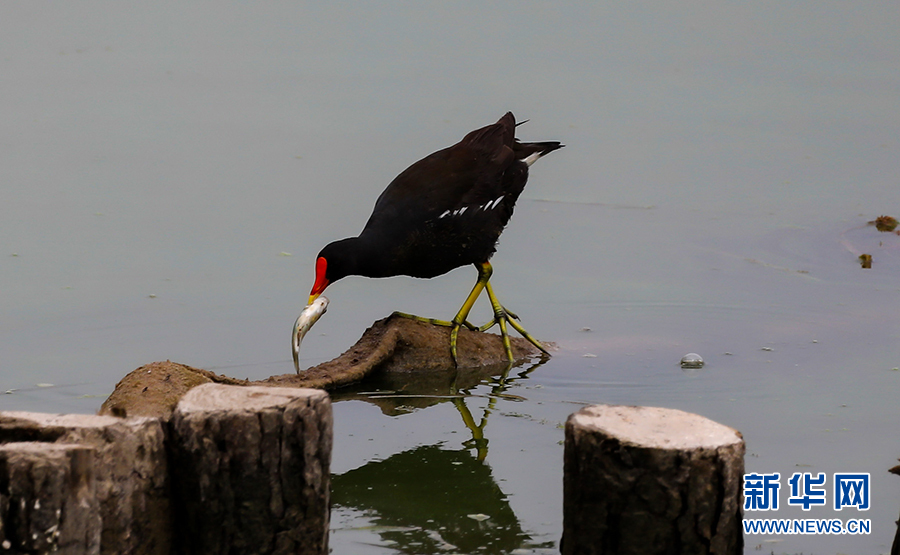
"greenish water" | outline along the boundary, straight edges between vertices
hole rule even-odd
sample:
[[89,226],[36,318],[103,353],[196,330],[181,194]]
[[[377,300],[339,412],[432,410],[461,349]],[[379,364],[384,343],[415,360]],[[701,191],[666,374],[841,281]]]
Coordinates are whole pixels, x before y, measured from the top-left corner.
[[[288,332],[312,285],[314,254],[329,241],[358,233],[382,188],[410,163],[513,110],[525,140],[560,140],[568,146],[538,162],[493,261],[495,291],[532,334],[559,346],[546,364],[514,369],[503,386],[490,378],[467,385],[464,398],[351,398],[335,403],[334,553],[556,552],[562,528],[562,422],[585,403],[619,403],[669,407],[695,412],[741,430],[748,444],[748,472],[871,472],[871,535],[746,537],[747,553],[888,553],[900,504],[900,480],[886,473],[900,455],[895,429],[900,360],[897,308],[900,238],[863,225],[883,213],[898,216],[898,8],[881,2],[648,5],[477,3],[352,4],[165,2],[142,6],[30,2],[8,4],[0,21],[0,164],[0,369],[0,410],[93,413],[123,374],[150,361],[169,359],[239,377],[259,378],[292,371]],[[373,322],[397,310],[447,319],[455,313],[476,278],[474,268],[463,268],[433,280],[347,278],[329,288],[330,310],[304,341],[301,364],[309,365],[336,357]],[[853,518],[852,512],[784,507],[773,518]],[[705,368],[685,371],[677,363],[689,351],[703,356]],[[856,258],[871,253],[874,267],[863,271]],[[489,313],[480,302],[475,321]]]

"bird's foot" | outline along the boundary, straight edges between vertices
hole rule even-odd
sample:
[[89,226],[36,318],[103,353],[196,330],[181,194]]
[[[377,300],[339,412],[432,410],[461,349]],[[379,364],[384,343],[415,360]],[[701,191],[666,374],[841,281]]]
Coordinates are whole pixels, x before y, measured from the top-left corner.
[[549,355],[548,350],[516,321],[520,318],[514,313],[506,309],[497,303],[494,309],[494,319],[479,327],[472,324],[467,320],[458,321],[459,315],[451,321],[440,320],[397,312],[393,313],[398,316],[425,322],[434,325],[451,327],[450,340],[450,349],[453,362],[458,366],[458,354],[457,347],[459,330],[464,326],[472,331],[485,332],[496,325],[500,326],[502,340],[507,358],[511,364],[515,361],[509,336],[507,325],[511,326],[523,337],[545,354]]
[[517,322],[518,316],[501,305],[494,293],[491,285],[488,281],[485,286],[494,314],[494,319],[478,329],[485,332],[496,324],[499,324],[504,347],[509,361],[513,363],[514,359],[507,329],[507,323],[511,326],[523,337],[545,354],[549,355],[548,350],[538,341],[533,337]]
[[517,331],[520,335],[545,354],[549,355],[548,350],[537,340],[526,331],[517,321],[519,318],[516,314],[509,311],[497,303],[494,309],[494,319],[479,327],[478,330],[483,332],[488,330],[497,325],[499,325],[504,348],[509,361],[513,362],[514,358],[507,328],[507,324]]
[[451,321],[442,320],[438,319],[423,317],[416,315],[396,311],[391,315],[406,318],[434,325],[446,327],[458,327],[462,325],[473,331],[477,331],[479,328],[466,320],[461,324],[458,325]]
[[392,315],[439,326],[451,327],[450,342],[450,347],[451,355],[454,365],[458,365],[457,350],[457,339],[460,328],[464,326],[471,331],[479,331],[479,327],[472,324],[467,320],[458,321],[459,315],[451,321],[423,317],[406,313],[395,311]]

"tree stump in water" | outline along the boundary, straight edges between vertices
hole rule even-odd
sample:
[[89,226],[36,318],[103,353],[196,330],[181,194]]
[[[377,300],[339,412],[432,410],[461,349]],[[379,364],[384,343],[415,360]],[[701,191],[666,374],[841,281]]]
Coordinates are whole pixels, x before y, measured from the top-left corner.
[[82,555],[99,554],[102,527],[94,479],[94,460],[96,452],[93,448],[79,445],[28,442],[24,443],[10,443],[0,446],[0,551],[7,553],[57,553],[63,555]]
[[330,463],[332,440],[332,417],[330,401],[325,391],[293,388],[243,387],[206,383],[191,390],[179,402],[171,420],[173,503],[176,513],[176,545],[181,552],[208,555],[238,553],[276,554],[299,553],[326,553],[329,518]]
[[739,432],[700,416],[671,409],[598,405],[587,407],[570,416],[566,424],[564,467],[564,529],[561,547],[562,554],[639,554],[643,555],[681,553],[737,554],[742,552],[741,501],[744,443]]
[[41,442],[51,450],[54,444],[76,444],[92,448],[95,453],[93,465],[93,481],[102,524],[101,553],[111,555],[125,553],[143,555],[169,555],[171,548],[171,526],[168,491],[167,455],[164,443],[165,432],[162,423],[156,418],[123,419],[106,416],[80,415],[60,415],[11,411],[0,413],[0,445],[21,442]]

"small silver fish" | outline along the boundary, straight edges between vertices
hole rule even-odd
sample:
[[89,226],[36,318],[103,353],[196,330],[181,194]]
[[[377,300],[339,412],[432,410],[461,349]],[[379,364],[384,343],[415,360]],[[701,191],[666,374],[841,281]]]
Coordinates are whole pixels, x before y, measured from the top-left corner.
[[327,298],[323,296],[318,296],[315,300],[304,308],[293,325],[292,341],[293,361],[298,374],[300,373],[299,362],[299,349],[303,338],[311,328],[327,310],[329,302]]

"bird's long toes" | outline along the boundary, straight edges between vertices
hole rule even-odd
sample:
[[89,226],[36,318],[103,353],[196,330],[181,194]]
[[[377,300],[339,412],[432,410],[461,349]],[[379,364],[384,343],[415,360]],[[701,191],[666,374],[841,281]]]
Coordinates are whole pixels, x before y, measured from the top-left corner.
[[492,320],[487,322],[483,325],[477,328],[478,332],[484,332],[490,329],[499,323],[499,320],[495,318],[495,319]]
[[454,365],[458,367],[457,344],[458,333],[461,325],[454,322],[451,330],[450,337],[450,347],[451,355]]
[[499,322],[503,344],[508,359],[512,364],[515,360],[512,350],[511,343],[507,329],[506,322],[506,318],[501,318]]
[[512,327],[523,337],[545,354],[549,355],[550,354],[546,348],[537,340],[530,334],[519,324],[511,319],[509,322]]

